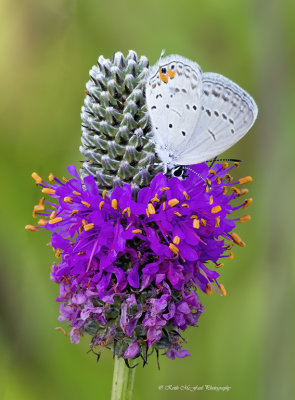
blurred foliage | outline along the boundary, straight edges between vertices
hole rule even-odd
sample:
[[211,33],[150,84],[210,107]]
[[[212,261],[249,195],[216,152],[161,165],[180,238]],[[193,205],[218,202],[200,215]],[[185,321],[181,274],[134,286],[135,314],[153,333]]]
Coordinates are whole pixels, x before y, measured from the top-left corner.
[[[22,228],[28,223],[32,223],[31,208],[39,199],[39,190],[34,187],[30,174],[36,170],[42,177],[52,172],[59,176],[65,175],[68,163],[79,165],[81,158],[78,149],[80,141],[80,111],[89,70],[100,54],[111,57],[113,52],[133,49],[147,56],[152,64],[158,59],[163,48],[169,53],[177,53],[197,61],[205,71],[216,71],[231,78],[251,93],[259,105],[259,119],[249,135],[225,155],[246,160],[236,172],[237,177],[251,174],[254,178],[249,191],[255,201],[251,209],[252,221],[238,227],[237,231],[247,243],[246,249],[235,249],[235,259],[226,261],[221,280],[229,292],[227,297],[201,296],[207,310],[200,320],[200,327],[191,330],[186,335],[192,356],[187,359],[172,361],[162,356],[160,372],[156,366],[156,359],[136,371],[135,399],[221,398],[232,399],[292,399],[295,395],[293,387],[294,367],[294,232],[294,129],[295,7],[293,1],[267,0],[208,0],[160,1],[114,0],[110,2],[95,0],[2,0],[0,4],[1,154],[1,232],[0,306],[1,318],[0,341],[0,399],[19,400],[108,399],[111,388],[113,362],[110,352],[104,352],[98,365],[93,355],[87,354],[89,338],[85,337],[80,345],[70,344],[69,339],[54,329],[57,325],[58,304],[54,302],[59,288],[48,279],[53,253],[46,244],[50,238],[46,232],[30,233]],[[230,385],[229,393],[203,392],[158,391],[158,385]]]

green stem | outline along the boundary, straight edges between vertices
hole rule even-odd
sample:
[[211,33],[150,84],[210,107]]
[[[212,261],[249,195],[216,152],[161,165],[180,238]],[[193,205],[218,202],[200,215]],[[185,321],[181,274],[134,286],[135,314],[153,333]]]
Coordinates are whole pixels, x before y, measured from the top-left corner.
[[[112,393],[111,400],[131,400],[132,398],[135,372],[135,368],[128,368],[125,363],[123,358],[119,358],[115,357],[114,366]],[[132,362],[133,361],[129,360],[129,365],[132,366]]]

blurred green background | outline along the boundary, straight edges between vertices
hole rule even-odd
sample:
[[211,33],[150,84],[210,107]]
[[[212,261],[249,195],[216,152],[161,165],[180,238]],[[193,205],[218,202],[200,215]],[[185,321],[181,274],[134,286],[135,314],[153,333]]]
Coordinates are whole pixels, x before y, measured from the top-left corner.
[[[192,357],[174,361],[161,357],[161,371],[157,370],[155,358],[150,359],[149,365],[136,371],[134,399],[286,399],[294,399],[294,298],[294,231],[295,65],[295,2],[275,0],[192,0],[188,1],[88,0],[1,0],[0,5],[1,180],[0,271],[0,399],[11,400],[109,399],[111,387],[113,363],[110,352],[104,352],[98,365],[93,355],[87,354],[89,338],[85,337],[80,345],[70,344],[69,339],[55,329],[58,324],[58,304],[54,301],[59,287],[49,280],[49,270],[54,257],[48,245],[49,235],[44,231],[37,234],[25,231],[24,226],[33,222],[31,215],[32,206],[39,200],[39,190],[33,184],[30,172],[37,171],[42,177],[52,172],[58,176],[65,175],[68,163],[79,165],[80,113],[88,72],[100,54],[111,58],[114,51],[134,50],[147,56],[152,64],[159,58],[162,49],[166,48],[166,54],[177,53],[197,61],[203,70],[222,73],[252,93],[259,107],[258,120],[251,132],[225,155],[245,160],[235,176],[253,175],[254,181],[249,186],[254,202],[250,209],[252,221],[238,227],[237,231],[247,243],[247,247],[235,249],[235,260],[228,260],[222,271],[221,281],[227,289],[228,296],[201,296],[207,310],[199,321],[200,327],[191,329],[185,334]],[[158,390],[159,385],[195,385],[231,386],[229,393]]]

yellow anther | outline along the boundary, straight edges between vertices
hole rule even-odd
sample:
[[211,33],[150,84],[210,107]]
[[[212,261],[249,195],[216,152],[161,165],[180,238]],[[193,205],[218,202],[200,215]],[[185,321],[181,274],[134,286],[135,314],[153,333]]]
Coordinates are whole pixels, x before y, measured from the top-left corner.
[[26,225],[25,228],[26,230],[31,231],[36,231],[39,229],[37,227],[30,225]]
[[36,218],[36,212],[33,208],[32,214],[33,218]]
[[184,207],[189,208],[189,205],[185,203],[184,203],[180,206]]
[[57,215],[56,211],[52,211],[52,214],[51,212],[49,219],[50,217],[50,220],[54,219],[56,216]]
[[244,215],[246,216],[242,216],[239,221],[240,223],[244,223],[249,221],[250,219],[251,221],[251,216],[249,215]]
[[223,193],[224,195],[227,194],[227,187],[225,186],[223,186]]
[[235,167],[239,167],[240,163],[241,162],[235,162],[234,165]]
[[178,201],[175,197],[174,199],[172,199],[168,201],[168,205],[171,207],[173,207],[179,203],[179,199]]
[[221,182],[221,178],[218,176],[216,176],[216,180],[217,184],[220,184]]
[[219,227],[220,225],[220,217],[218,217],[220,216],[216,217],[216,220],[215,227]]
[[218,264],[217,263],[215,267],[218,268],[220,268],[224,266],[224,263],[222,262]]
[[175,215],[177,216],[181,216],[183,215],[178,212],[174,212]]
[[211,209],[211,213],[214,213],[212,214],[220,212],[222,209],[220,206],[216,206]]
[[222,165],[222,167],[224,170],[228,168],[229,166],[230,165],[226,162],[225,161]]
[[155,214],[156,212],[154,207],[153,204],[149,203],[148,202],[148,207],[147,207],[149,214]]
[[74,195],[81,195],[81,193],[75,190],[72,192]]
[[80,226],[78,232],[81,233],[82,233],[83,229],[83,226],[84,225]]
[[78,210],[73,210],[70,214],[70,216],[72,216],[78,213]]
[[42,182],[42,178],[35,172],[33,172],[31,176],[32,176],[32,177],[35,181],[35,182],[37,185],[41,183]]
[[[81,251],[76,254],[80,255],[84,255],[87,253],[85,251]],[[81,233],[81,232],[80,231],[80,233]]]
[[211,180],[208,178],[206,178],[206,182],[209,187],[211,187]]
[[250,198],[246,200],[243,205],[242,208],[245,209],[252,203],[253,199],[251,198]]
[[241,196],[246,194],[250,191],[246,188],[242,188],[240,191],[239,196]]
[[99,209],[101,210],[104,204],[104,201],[101,201],[99,204]]
[[237,196],[238,195],[240,194],[240,189],[239,189],[236,187],[231,187],[231,190],[235,192]]
[[211,295],[212,293],[212,286],[209,282],[206,286],[205,290],[207,295]]
[[51,219],[48,221],[50,225],[55,224],[62,221],[62,217],[56,217],[58,218]]
[[179,236],[175,236],[173,239],[173,243],[176,245],[178,245],[180,242],[180,237]]
[[159,190],[161,191],[166,191],[170,189],[169,187],[164,187]]
[[49,194],[54,194],[57,192],[53,189],[49,188],[43,188],[42,191],[42,193]]
[[42,197],[39,202],[39,205],[43,206],[44,204],[45,197]]
[[163,212],[166,208],[166,202],[163,202],[162,206]]
[[113,209],[117,210],[118,206],[118,202],[117,199],[113,199],[111,204]]
[[105,199],[106,197],[106,195],[107,191],[105,190],[103,190],[102,194],[102,198]]
[[174,254],[178,254],[179,250],[177,246],[174,245],[176,244],[171,243],[169,244],[169,248]]
[[251,176],[248,176],[244,177],[240,179],[239,178],[239,183],[242,184],[248,183],[253,181],[253,178]]
[[193,215],[189,218],[194,219],[198,219],[198,216],[197,215]]
[[201,222],[202,226],[206,226],[206,220],[202,218],[201,217]]
[[193,227],[197,229],[201,228],[200,227],[200,221],[197,219],[193,219]]
[[223,296],[226,296],[227,293],[226,290],[222,284],[219,284],[220,290]]
[[245,247],[246,245],[244,241],[235,233],[232,233],[231,236],[234,242],[238,245],[242,247]]
[[84,218],[82,221],[82,225],[84,226],[87,225],[87,222]]
[[216,171],[211,169],[209,171],[210,174],[215,175],[216,175]]
[[209,199],[209,204],[212,205],[213,203],[213,196],[211,195]]
[[156,202],[160,202],[159,198],[158,200],[158,196],[156,193],[155,195],[151,200],[152,203]]
[[147,208],[146,209],[146,214],[148,218],[150,215]]
[[62,179],[66,182],[70,181],[65,177],[63,175]]
[[131,233],[138,234],[136,233],[141,234],[142,232],[142,230],[140,229],[135,229],[131,231],[133,232]]
[[235,253],[231,252],[229,253],[229,257],[227,258],[232,259],[234,258],[234,254]]
[[61,254],[61,250],[59,249],[58,248],[55,254],[55,257],[58,258],[59,258]]
[[72,204],[73,203],[73,199],[71,197],[67,196],[65,198],[64,196],[64,201],[67,203]]
[[232,243],[230,244],[226,247],[227,250],[231,250],[233,248],[233,244]]
[[55,329],[62,332],[65,336],[69,336],[68,335],[64,329],[65,328],[60,327],[56,327]]
[[39,204],[34,206],[34,210],[35,212],[42,211],[43,211],[45,207],[43,206],[45,205],[41,205]]
[[233,178],[229,173],[227,173],[224,178],[224,179],[228,178],[229,181],[232,182]]
[[38,224],[38,225],[43,226],[45,226],[48,222],[48,220],[44,219],[39,219]]
[[55,178],[56,177],[52,174],[54,173],[50,173],[48,178],[50,182],[51,181],[52,182]]
[[185,196],[186,200],[190,200],[190,198],[186,191],[184,191],[183,194]]
[[205,186],[207,187],[205,189],[206,193],[208,193],[210,189],[209,186]]
[[84,230],[87,231],[88,231],[94,228],[94,223],[90,223],[85,225],[84,226]]
[[131,212],[130,207],[126,207],[122,212],[123,216],[126,212],[130,218]]
[[90,206],[90,204],[89,203],[85,201],[81,201],[82,204],[89,208]]

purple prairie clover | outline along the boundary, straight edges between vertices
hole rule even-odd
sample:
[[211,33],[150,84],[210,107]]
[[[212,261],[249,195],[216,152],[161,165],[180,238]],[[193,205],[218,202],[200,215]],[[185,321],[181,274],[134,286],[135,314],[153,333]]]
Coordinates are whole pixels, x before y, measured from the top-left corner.
[[60,304],[58,321],[66,321],[71,329],[70,338],[73,343],[78,343],[81,335],[87,333],[92,337],[91,348],[101,350],[106,347],[112,349],[115,355],[127,359],[141,357],[147,363],[148,349],[163,350],[170,359],[186,357],[190,353],[184,348],[181,332],[192,326],[196,326],[204,308],[197,294],[198,290],[210,295],[213,291],[226,296],[226,290],[219,280],[219,268],[224,265],[224,260],[233,258],[232,248],[234,243],[245,247],[241,238],[234,232],[237,222],[247,222],[251,217],[247,215],[237,218],[231,217],[234,211],[247,208],[252,200],[248,199],[236,206],[234,202],[249,191],[236,186],[252,181],[251,176],[234,181],[229,171],[236,166],[212,162],[210,166],[205,163],[192,166],[184,180],[158,173],[147,187],[141,188],[135,196],[129,184],[125,183],[122,187],[116,186],[110,194],[99,190],[92,175],[81,179],[74,166],[69,166],[68,171],[72,178],[60,180],[51,174],[47,183],[37,173],[32,174],[36,184],[42,187],[43,194],[51,197],[50,202],[43,197],[33,211],[33,216],[39,218],[37,226],[27,225],[26,229],[36,231],[41,228],[52,232],[51,243],[59,262],[52,264],[51,279],[60,286],[60,293],[56,300]]

